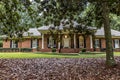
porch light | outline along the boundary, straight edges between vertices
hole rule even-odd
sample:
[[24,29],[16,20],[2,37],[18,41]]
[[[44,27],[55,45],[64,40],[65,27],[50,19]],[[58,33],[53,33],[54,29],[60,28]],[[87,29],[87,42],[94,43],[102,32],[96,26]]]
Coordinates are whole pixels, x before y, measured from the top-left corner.
[[65,35],[65,38],[67,38],[67,35]]

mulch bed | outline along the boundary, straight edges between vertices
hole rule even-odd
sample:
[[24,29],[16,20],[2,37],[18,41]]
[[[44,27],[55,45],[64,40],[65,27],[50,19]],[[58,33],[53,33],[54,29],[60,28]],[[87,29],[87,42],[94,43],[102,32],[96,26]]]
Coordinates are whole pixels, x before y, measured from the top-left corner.
[[101,58],[93,59],[92,58],[88,59],[69,59],[68,58],[58,59],[54,58],[46,59],[42,58],[44,59],[0,59],[0,80],[120,80],[120,57],[116,57],[117,64],[118,64],[117,66],[113,68],[109,68],[105,66],[105,58]]

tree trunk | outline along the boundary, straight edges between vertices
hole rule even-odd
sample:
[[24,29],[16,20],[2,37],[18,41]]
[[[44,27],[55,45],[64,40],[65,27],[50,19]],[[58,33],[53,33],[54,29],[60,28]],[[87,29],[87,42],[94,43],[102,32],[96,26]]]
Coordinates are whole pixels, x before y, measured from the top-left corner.
[[105,0],[107,2],[103,2],[103,17],[104,21],[103,19],[104,26],[104,30],[106,42],[106,62],[107,66],[111,67],[115,65],[116,65],[116,63],[114,57],[112,45],[112,41],[111,30],[110,25],[109,12],[108,2]]
[[95,44],[95,35],[92,35],[92,39],[93,45],[93,51],[96,51]]
[[20,39],[19,43],[20,41],[19,52],[21,52],[22,44],[22,40]]

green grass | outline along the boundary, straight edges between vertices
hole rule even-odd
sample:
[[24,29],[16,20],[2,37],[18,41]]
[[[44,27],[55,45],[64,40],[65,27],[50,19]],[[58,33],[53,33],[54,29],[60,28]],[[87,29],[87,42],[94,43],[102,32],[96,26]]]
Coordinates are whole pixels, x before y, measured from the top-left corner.
[[[24,53],[20,52],[14,53],[15,52],[11,53],[0,53],[0,58],[4,59],[9,58],[92,58],[105,57],[105,53],[88,53],[74,54],[67,54],[63,53],[65,54],[61,53]],[[120,52],[116,52],[115,55],[116,56],[120,56]]]

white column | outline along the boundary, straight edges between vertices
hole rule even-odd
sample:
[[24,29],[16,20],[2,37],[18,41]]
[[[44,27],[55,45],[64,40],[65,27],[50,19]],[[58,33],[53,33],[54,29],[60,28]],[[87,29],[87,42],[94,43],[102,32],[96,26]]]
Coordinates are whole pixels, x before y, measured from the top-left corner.
[[[59,39],[58,45],[58,49],[60,49],[60,41]],[[59,38],[60,40],[60,36],[59,34]]]
[[76,34],[74,34],[74,47],[76,50]]
[[58,42],[58,49],[60,49],[60,42]]
[[44,49],[44,34],[42,34],[42,49]]
[[90,44],[91,48],[93,48],[93,44],[92,35],[90,35]]

